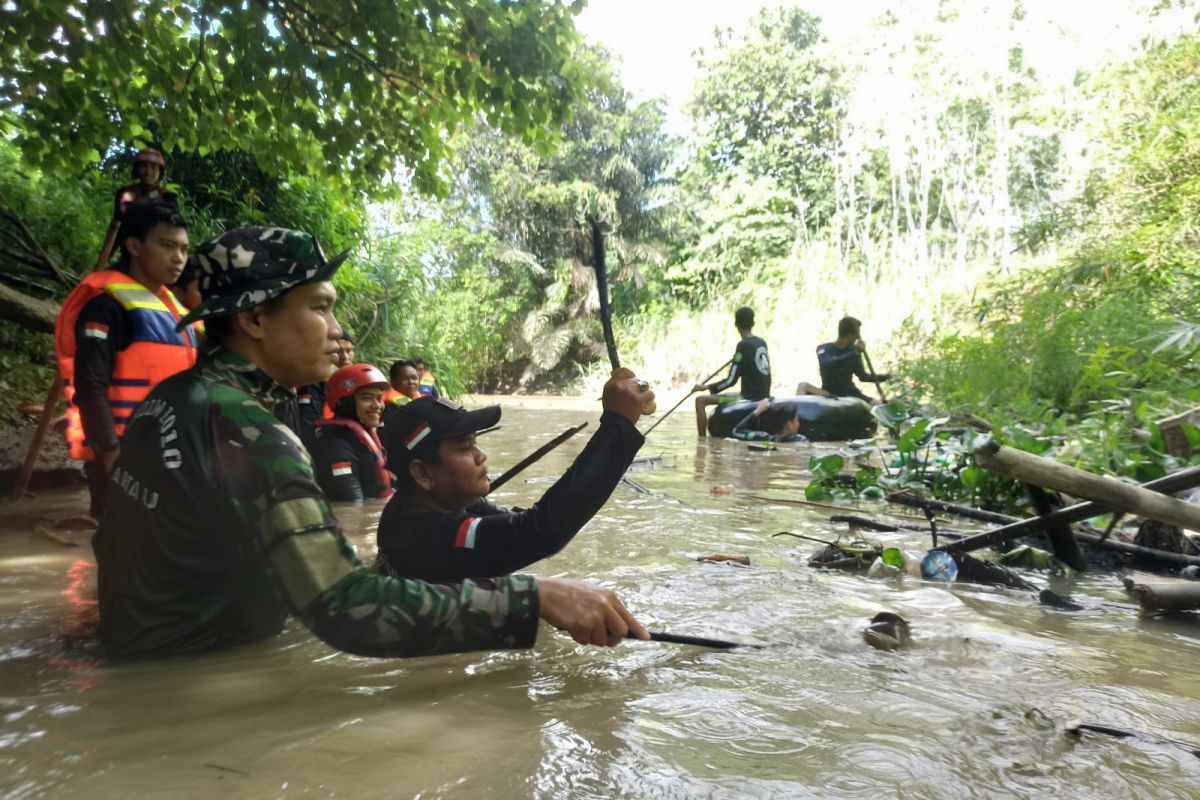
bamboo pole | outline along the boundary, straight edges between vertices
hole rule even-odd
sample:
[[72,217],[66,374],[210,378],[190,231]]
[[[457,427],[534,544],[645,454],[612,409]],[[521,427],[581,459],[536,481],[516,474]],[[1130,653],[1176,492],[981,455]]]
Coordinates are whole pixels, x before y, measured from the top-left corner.
[[23,463],[13,487],[10,500],[15,501],[20,500],[24,495],[43,444],[48,429],[56,411],[58,400],[62,390],[62,377],[56,370],[55,377],[51,384],[40,416]]
[[[966,552],[998,544],[1042,531],[1051,524],[1077,522],[1111,511],[1108,507],[1100,503],[1088,501],[1054,511],[1044,516],[1021,520],[1003,515],[993,515],[1008,520],[1002,527],[966,538],[945,547]],[[1166,494],[1183,491],[1200,485],[1200,467],[1191,467],[1143,484],[1143,488]],[[1079,532],[1076,536],[1077,540],[1097,545],[1104,537]],[[943,510],[955,514],[959,509],[976,510],[950,504],[942,503]],[[1151,552],[1161,552],[1146,548],[1138,548]]]
[[980,466],[1037,486],[1052,489],[1097,502],[1114,510],[1137,514],[1183,528],[1200,530],[1200,508],[1168,496],[1114,479],[1096,475],[1041,457],[992,443],[976,451],[975,458]]

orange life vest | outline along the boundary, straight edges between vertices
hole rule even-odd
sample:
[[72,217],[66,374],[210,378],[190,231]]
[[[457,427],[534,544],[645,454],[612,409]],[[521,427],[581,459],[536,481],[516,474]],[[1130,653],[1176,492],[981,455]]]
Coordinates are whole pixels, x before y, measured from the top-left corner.
[[374,429],[368,430],[362,426],[359,422],[341,417],[334,417],[314,422],[314,427],[340,426],[349,429],[355,436],[372,454],[375,460],[375,474],[377,484],[383,488],[377,499],[385,499],[390,498],[394,491],[392,484],[392,475],[386,468],[386,458],[377,433]]
[[433,395],[435,383],[435,376],[427,369],[421,373],[419,380],[419,391],[421,396],[429,396]]
[[[55,337],[55,355],[63,382],[67,411],[66,436],[69,456],[76,459],[94,460],[95,456],[86,442],[77,407],[74,403],[74,360],[76,352],[75,325],[82,308],[94,298],[106,293],[114,299],[130,317],[133,332],[130,344],[117,354],[108,390],[108,397],[118,438],[122,435],[137,406],[157,383],[193,365],[196,360],[197,333],[191,327],[178,334],[174,326],[188,312],[165,286],[156,295],[125,273],[113,269],[89,273],[66,298],[56,322]],[[107,338],[108,331],[96,326],[85,331],[85,335]]]
[[389,386],[384,392],[383,399],[385,405],[390,404],[399,407],[411,402],[411,398]]

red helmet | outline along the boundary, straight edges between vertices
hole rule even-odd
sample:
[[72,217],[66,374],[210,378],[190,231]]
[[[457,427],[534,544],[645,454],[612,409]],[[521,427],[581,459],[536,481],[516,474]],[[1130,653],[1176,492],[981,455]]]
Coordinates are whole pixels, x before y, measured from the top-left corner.
[[137,152],[134,158],[134,163],[152,163],[157,165],[164,170],[166,166],[164,156],[158,151],[150,148],[146,148]]
[[326,401],[330,408],[334,408],[342,398],[351,396],[363,387],[377,386],[385,388],[389,386],[388,380],[380,370],[369,364],[361,363],[339,368],[328,381]]

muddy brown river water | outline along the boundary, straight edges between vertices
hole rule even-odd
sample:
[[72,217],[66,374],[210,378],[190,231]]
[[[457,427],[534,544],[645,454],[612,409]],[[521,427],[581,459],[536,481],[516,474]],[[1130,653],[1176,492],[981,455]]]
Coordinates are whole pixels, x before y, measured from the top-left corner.
[[[5,797],[690,798],[1200,798],[1200,758],[1168,739],[1200,747],[1200,628],[1187,621],[1138,620],[1131,610],[1101,606],[1078,614],[1047,610],[1026,593],[815,571],[804,565],[816,544],[769,536],[784,529],[830,539],[841,529],[819,510],[750,497],[802,498],[807,458],[828,446],[755,452],[734,440],[695,442],[694,423],[681,410],[653,433],[640,455],[662,458],[639,468],[564,552],[529,569],[536,574],[585,578],[616,589],[647,627],[671,632],[773,644],[765,649],[722,651],[637,641],[609,649],[583,648],[544,625],[534,650],[378,661],[333,652],[294,622],[277,638],[232,651],[152,663],[107,665],[64,637],[92,614],[95,570],[86,535],[66,534],[84,546],[65,548],[30,533],[30,523],[86,510],[85,491],[50,493],[0,509],[0,795]],[[494,475],[569,425],[598,418],[593,400],[508,398],[501,429],[484,437]],[[497,502],[528,506],[583,446],[585,431],[497,492]],[[879,610],[897,611],[912,622],[916,646],[907,652],[882,653],[863,644],[860,629]],[[361,556],[371,554],[381,503],[336,509]],[[1078,596],[1124,601],[1117,575],[1090,575],[1053,586]],[[1072,737],[1062,730],[1076,720],[1150,733],[1154,738]],[[717,552],[749,555],[750,567],[700,563],[694,556]],[[882,542],[927,548],[919,534],[879,534]]]

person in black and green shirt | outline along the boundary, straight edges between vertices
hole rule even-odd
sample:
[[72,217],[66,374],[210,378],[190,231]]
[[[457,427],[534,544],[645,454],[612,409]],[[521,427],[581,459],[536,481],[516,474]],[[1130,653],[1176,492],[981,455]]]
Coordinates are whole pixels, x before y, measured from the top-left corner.
[[330,279],[348,253],[327,261],[312,235],[286,229],[250,227],[227,231],[199,247],[203,302],[179,324],[205,319],[207,341],[195,366],[159,384],[139,407],[128,427],[112,476],[110,505],[93,540],[97,564],[101,641],[111,658],[141,658],[213,650],[279,634],[290,612],[330,647],[368,656],[412,656],[471,650],[532,646],[540,617],[582,643],[612,645],[628,635],[649,637],[612,592],[569,580],[515,575],[435,585],[374,574],[359,563],[314,478],[311,460],[294,433],[275,418],[273,409],[292,396],[293,387],[325,380],[333,373],[341,329],[332,313],[337,294]]
[[767,344],[761,337],[754,336],[752,332],[755,320],[753,309],[742,307],[735,312],[735,325],[741,338],[731,361],[729,373],[720,381],[710,384],[695,384],[693,392],[707,392],[696,398],[695,404],[698,435],[703,438],[707,433],[707,422],[706,407],[722,403],[719,393],[731,387],[740,380],[740,398],[746,400],[759,400],[770,396],[771,376]]

